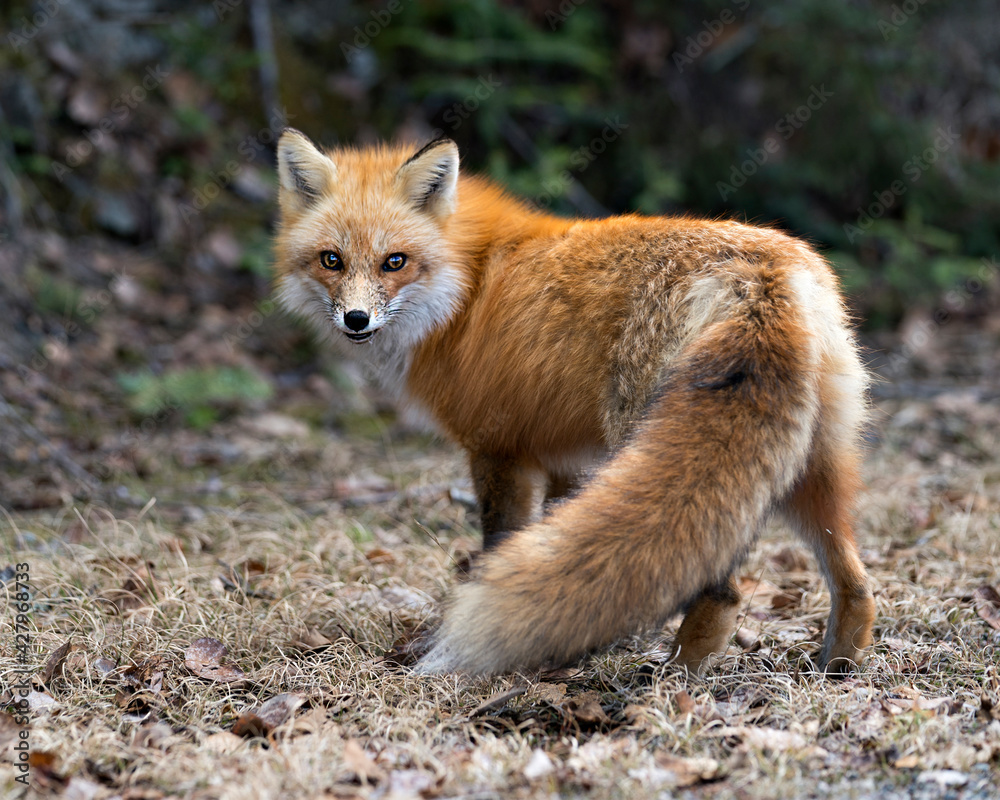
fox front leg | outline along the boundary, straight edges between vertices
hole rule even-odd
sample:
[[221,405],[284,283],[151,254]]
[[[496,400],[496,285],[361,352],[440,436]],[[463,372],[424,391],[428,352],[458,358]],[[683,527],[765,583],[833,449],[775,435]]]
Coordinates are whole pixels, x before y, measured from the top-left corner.
[[535,476],[532,470],[511,459],[473,452],[470,456],[471,475],[475,491],[480,504],[484,550],[491,550],[510,532],[522,528],[532,520],[535,507]]

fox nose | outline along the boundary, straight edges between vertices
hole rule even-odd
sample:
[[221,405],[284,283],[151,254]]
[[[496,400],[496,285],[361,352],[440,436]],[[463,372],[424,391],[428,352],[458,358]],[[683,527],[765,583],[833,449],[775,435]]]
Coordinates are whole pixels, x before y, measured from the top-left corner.
[[344,318],[345,325],[353,331],[358,332],[364,329],[369,324],[369,315],[363,310],[354,309],[345,313]]

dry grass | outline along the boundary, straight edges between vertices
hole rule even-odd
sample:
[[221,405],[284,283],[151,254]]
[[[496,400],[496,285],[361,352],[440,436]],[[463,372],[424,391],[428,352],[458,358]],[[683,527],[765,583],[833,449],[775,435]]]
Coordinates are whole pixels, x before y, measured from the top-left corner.
[[[778,529],[770,530],[741,574],[753,596],[730,651],[703,680],[674,671],[664,656],[669,634],[631,641],[561,672],[468,682],[457,677],[415,678],[383,657],[403,632],[429,616],[454,579],[453,565],[476,535],[464,507],[433,487],[464,484],[461,460],[452,449],[417,439],[388,446],[381,436],[345,438],[334,451],[320,443],[307,461],[329,483],[350,476],[351,465],[380,466],[398,487],[430,486],[403,499],[355,507],[328,500],[285,502],[282,481],[224,478],[210,496],[172,475],[156,504],[142,510],[68,509],[58,514],[25,514],[3,520],[2,563],[29,562],[33,587],[34,658],[39,671],[56,648],[70,641],[74,649],[35,699],[55,702],[34,712],[29,739],[39,759],[32,771],[33,793],[85,797],[293,798],[298,797],[480,797],[721,795],[751,798],[906,796],[994,796],[1000,773],[1000,704],[997,658],[1000,634],[978,615],[972,593],[1000,576],[1000,463],[996,458],[997,430],[953,409],[885,402],[885,435],[869,459],[869,482],[860,515],[860,539],[878,589],[877,645],[861,675],[832,683],[812,671],[829,601],[810,556]],[[200,637],[214,637],[228,646],[228,661],[247,673],[244,681],[225,683],[197,677],[185,664],[185,649]],[[299,695],[300,707],[266,736],[238,737],[231,730],[242,712],[284,692]],[[913,453],[914,439],[933,436],[949,413],[966,422],[961,444],[931,440],[932,458]],[[15,666],[12,618],[1,621],[0,671]],[[0,766],[2,792],[20,789],[7,757]]]

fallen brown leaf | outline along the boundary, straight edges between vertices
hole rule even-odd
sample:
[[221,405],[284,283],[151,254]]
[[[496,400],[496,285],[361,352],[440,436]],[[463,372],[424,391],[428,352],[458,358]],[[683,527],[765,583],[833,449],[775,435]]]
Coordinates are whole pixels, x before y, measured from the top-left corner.
[[46,692],[42,692],[31,690],[26,697],[30,710],[36,713],[45,713],[58,704],[53,696]]
[[539,683],[533,689],[532,694],[536,699],[554,706],[560,706],[565,701],[567,686],[565,683]]
[[155,594],[155,579],[153,575],[153,563],[132,559],[128,559],[123,561],[129,568],[130,574],[123,583],[121,588],[108,590],[101,595],[102,599],[112,604],[119,612],[138,609],[144,607]]
[[320,650],[330,646],[332,642],[316,628],[310,628],[298,634],[299,635],[291,642],[294,646],[302,650],[309,651]]
[[50,655],[38,677],[42,684],[51,688],[51,683],[53,679],[61,675],[63,666],[67,657],[73,648],[71,640],[67,640],[64,644],[59,647]]
[[20,735],[22,727],[16,720],[14,716],[5,712],[0,712],[0,751],[4,750],[8,744],[16,742]]
[[377,783],[385,778],[385,773],[365,751],[356,740],[352,739],[345,742],[344,753],[344,764],[354,775],[357,781],[365,785],[369,783]]
[[150,722],[142,725],[135,731],[132,742],[133,747],[153,749],[161,749],[165,740],[174,733],[172,729],[168,724],[161,722]]
[[106,679],[118,668],[113,661],[102,657],[95,660],[93,664],[94,669],[102,680]]
[[259,559],[249,558],[234,565],[234,570],[238,570],[242,572],[245,578],[262,575],[268,572],[267,563]]
[[649,707],[636,704],[628,704],[623,708],[622,712],[629,724],[635,726],[642,726],[650,719],[651,711]]
[[933,714],[946,714],[950,712],[952,702],[950,698],[942,697],[936,698],[916,698],[911,701],[912,705],[911,710],[921,712],[933,712]]
[[401,634],[394,642],[390,650],[385,653],[383,660],[391,665],[404,667],[413,665],[430,650],[432,641],[430,635],[431,629],[422,623],[411,626],[405,626]]
[[780,570],[786,572],[802,572],[808,570],[810,564],[808,555],[804,548],[794,545],[787,545],[770,558],[771,563]]
[[29,766],[40,769],[54,769],[58,760],[56,755],[50,751],[41,751],[33,750],[29,756]]
[[674,697],[674,699],[681,714],[695,714],[696,705],[694,700],[686,690],[678,691]]
[[125,689],[116,693],[115,702],[123,711],[124,716],[133,721],[147,721],[161,704],[162,699],[150,692],[145,690],[134,691],[129,689]]
[[978,615],[994,629],[1000,630],[1000,593],[992,586],[987,584],[976,589],[973,594],[975,604]]
[[679,789],[714,780],[719,776],[720,768],[720,762],[712,758],[686,758],[664,753],[657,755],[656,760],[658,766],[669,771],[673,774],[673,784]]
[[782,590],[775,584],[765,579],[759,580],[752,576],[744,576],[739,579],[739,587],[744,599],[753,605],[762,606],[769,606],[772,598],[776,595],[781,594]]
[[303,734],[318,735],[327,730],[339,730],[339,724],[332,719],[330,710],[322,706],[314,706],[302,714],[295,717],[292,728],[292,734]]
[[367,551],[365,554],[366,559],[373,564],[391,564],[395,562],[395,557],[392,552],[385,548],[380,547],[376,547]]
[[932,715],[945,714],[949,713],[952,700],[946,697],[926,697],[918,689],[908,686],[899,686],[891,691],[899,697],[887,696],[881,699],[882,706],[889,714],[894,716],[905,713],[915,712],[923,714],[928,712]]
[[776,610],[779,609],[793,607],[799,605],[804,593],[801,589],[792,589],[779,592],[771,598],[771,608]]
[[162,689],[163,664],[162,659],[158,657],[146,659],[126,669],[122,674],[122,682],[126,687],[144,689],[151,688],[153,683],[159,683]]
[[243,737],[266,736],[292,717],[296,709],[304,703],[304,698],[300,695],[292,693],[283,693],[274,697],[257,707],[241,714],[233,726],[233,733]]
[[581,725],[597,725],[610,723],[610,719],[604,710],[595,691],[586,691],[578,695],[570,698],[565,704],[566,711]]
[[1000,707],[989,695],[984,689],[981,694],[979,713],[988,719],[1000,720]]
[[707,722],[712,721],[721,721],[724,719],[713,706],[702,703],[697,703],[686,690],[681,690],[673,697],[678,706],[679,711],[683,714],[690,714],[698,718]]
[[962,490],[958,490],[953,489],[945,492],[944,497],[948,502],[959,506],[964,510],[975,512],[979,512],[986,511],[990,505],[988,498],[979,493],[969,493]]
[[160,670],[153,673],[150,677],[149,684],[149,690],[155,694],[161,694],[163,687],[164,672]]
[[28,757],[28,764],[32,778],[42,789],[60,790],[66,786],[67,778],[57,773],[58,759],[54,752],[48,751],[31,750]]
[[185,666],[193,673],[199,677],[218,682],[229,683],[244,680],[247,676],[242,670],[235,666],[221,663],[227,652],[226,646],[215,638],[205,637],[192,642],[185,652]]

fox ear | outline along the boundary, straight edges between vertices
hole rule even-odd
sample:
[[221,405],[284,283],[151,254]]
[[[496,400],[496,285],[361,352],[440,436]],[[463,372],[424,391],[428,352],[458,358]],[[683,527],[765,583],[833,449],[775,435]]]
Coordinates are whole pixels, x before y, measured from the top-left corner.
[[454,211],[456,201],[459,166],[459,155],[457,145],[450,139],[442,138],[432,141],[416,153],[402,166],[397,174],[403,192],[418,209],[426,211],[437,217],[444,218]]
[[287,202],[291,208],[301,209],[311,204],[334,184],[336,177],[336,167],[333,161],[317,149],[310,139],[296,129],[286,127],[280,136],[277,147],[278,169],[280,185],[280,195],[283,206]]

